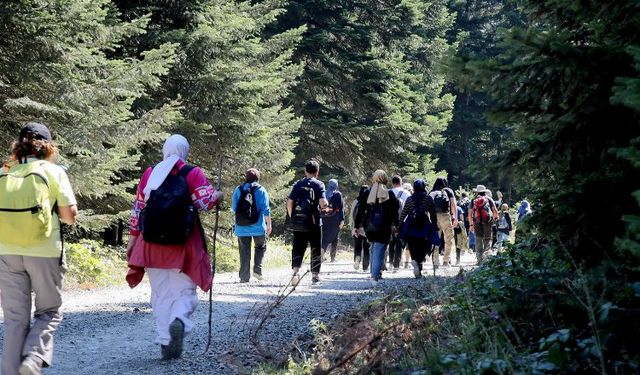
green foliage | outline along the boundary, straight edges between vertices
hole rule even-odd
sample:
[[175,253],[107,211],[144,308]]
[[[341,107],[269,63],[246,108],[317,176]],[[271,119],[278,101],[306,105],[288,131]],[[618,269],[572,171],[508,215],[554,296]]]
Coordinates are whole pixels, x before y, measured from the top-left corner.
[[96,241],[84,240],[78,243],[65,244],[65,250],[67,269],[65,276],[65,283],[74,286],[90,287],[98,285],[101,286],[121,282],[123,281],[126,274],[127,266],[123,250],[103,246]]
[[[469,61],[466,65],[475,87],[489,94],[495,102],[491,120],[514,128],[514,147],[502,160],[501,173],[514,175],[517,181],[539,207],[534,207],[536,224],[543,235],[562,242],[575,259],[594,265],[606,258],[616,256],[612,246],[614,238],[625,233],[620,217],[639,211],[630,195],[640,184],[640,180],[631,163],[621,159],[611,151],[629,146],[629,140],[639,137],[638,113],[611,100],[616,91],[621,95],[620,86],[629,88],[629,77],[638,76],[631,53],[639,38],[631,30],[637,30],[639,18],[627,16],[636,10],[634,1],[610,3],[593,3],[576,7],[576,1],[524,1],[517,3],[528,19],[527,27],[514,27],[502,33],[501,53],[493,58],[480,58]],[[592,209],[594,197],[600,202],[599,208]]]
[[175,44],[163,44],[128,58],[113,57],[123,40],[145,32],[150,19],[144,17],[127,22],[117,21],[117,14],[108,0],[73,1],[68,0],[34,1],[8,1],[0,3],[0,141],[5,145],[16,138],[17,131],[24,122],[35,119],[43,121],[51,127],[62,150],[62,162],[68,167],[73,186],[85,211],[80,224],[89,228],[102,227],[110,218],[99,215],[112,215],[120,212],[128,207],[132,197],[127,191],[133,183],[129,174],[137,168],[140,145],[149,141],[157,141],[164,133],[164,129],[177,118],[176,106],[170,103],[134,113],[132,107],[134,101],[144,98],[149,89],[158,88],[161,83],[160,77],[166,74],[173,63]]
[[296,154],[296,164],[300,165],[306,158],[317,158],[339,176],[345,176],[352,182],[361,182],[362,176],[377,168],[402,169],[402,173],[430,171],[434,166],[423,152],[414,153],[426,144],[440,141],[440,135],[450,118],[453,96],[441,94],[444,82],[439,63],[450,48],[444,37],[452,21],[444,1],[344,1],[304,0],[290,2],[277,28],[284,29],[305,24],[309,26],[294,56],[296,62],[305,62],[305,70],[290,98],[296,113],[304,117]]

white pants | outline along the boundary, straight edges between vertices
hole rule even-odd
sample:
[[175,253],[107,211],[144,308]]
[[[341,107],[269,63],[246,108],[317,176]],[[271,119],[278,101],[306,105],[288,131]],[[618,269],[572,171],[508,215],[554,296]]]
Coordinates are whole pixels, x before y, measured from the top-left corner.
[[162,345],[166,345],[170,343],[169,325],[177,318],[184,322],[185,334],[189,333],[193,327],[193,322],[189,319],[196,307],[198,302],[196,291],[196,286],[190,277],[176,269],[169,269],[147,268],[146,271],[148,275],[151,287],[151,302],[156,323],[157,333],[158,335],[155,342]]

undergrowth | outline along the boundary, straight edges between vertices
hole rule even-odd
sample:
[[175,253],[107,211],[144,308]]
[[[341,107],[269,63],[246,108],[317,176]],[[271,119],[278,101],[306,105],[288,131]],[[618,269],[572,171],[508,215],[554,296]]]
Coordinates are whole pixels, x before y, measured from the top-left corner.
[[631,374],[640,372],[640,353],[637,342],[640,332],[640,284],[621,276],[620,266],[609,262],[585,272],[553,244],[531,240],[516,246],[511,245],[503,252],[491,258],[481,268],[446,281],[429,279],[421,286],[387,291],[386,296],[328,327],[315,327],[316,336],[308,351],[293,353],[287,368],[279,371],[290,374],[369,373],[390,374],[566,374],[570,373]]
[[65,275],[65,286],[72,288],[89,288],[99,286],[105,286],[119,283],[123,283],[127,270],[126,253],[124,248],[116,248],[103,245],[100,242],[92,240],[83,240],[77,243],[65,243],[64,248],[66,259],[67,271]]

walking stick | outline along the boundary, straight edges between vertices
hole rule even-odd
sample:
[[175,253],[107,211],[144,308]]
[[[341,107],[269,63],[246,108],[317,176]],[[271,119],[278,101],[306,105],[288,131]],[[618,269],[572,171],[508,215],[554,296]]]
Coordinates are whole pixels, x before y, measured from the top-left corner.
[[[208,333],[207,344],[203,354],[207,353],[210,347],[212,339],[212,321],[213,309],[212,305],[213,293],[213,279],[215,275],[216,267],[216,252],[217,236],[219,220],[220,202],[218,202],[216,206],[215,215],[215,220],[213,237],[211,266],[212,268],[212,285],[209,291],[209,304],[208,327],[209,328]],[[219,161],[218,170],[218,190],[221,191],[222,181],[222,174],[223,158],[221,157]]]

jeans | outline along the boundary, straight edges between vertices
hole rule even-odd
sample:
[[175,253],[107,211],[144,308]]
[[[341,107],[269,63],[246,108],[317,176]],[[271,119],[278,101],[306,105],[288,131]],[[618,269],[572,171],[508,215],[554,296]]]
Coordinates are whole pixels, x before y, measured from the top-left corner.
[[354,262],[357,257],[361,257],[362,263],[362,269],[366,271],[369,267],[370,257],[370,245],[365,236],[359,236],[354,238]]
[[385,252],[387,245],[383,243],[377,242],[371,242],[371,277],[376,280],[380,279],[382,276],[381,272],[382,270],[382,266],[384,262]]
[[292,267],[300,267],[302,263],[307,246],[308,244],[311,249],[311,269],[312,273],[319,273],[321,266],[321,231],[319,227],[318,228],[307,232],[294,232],[293,236],[292,255]]
[[265,236],[244,236],[242,237],[238,237],[240,257],[240,267],[239,276],[241,281],[248,282],[250,278],[251,248],[252,239],[254,243],[254,263],[253,272],[259,275],[262,275],[262,263],[265,251],[266,251],[266,245]]
[[509,233],[505,233],[501,231],[498,231],[497,234],[497,241],[496,246],[498,249],[504,246],[504,244],[508,242],[509,237]]

